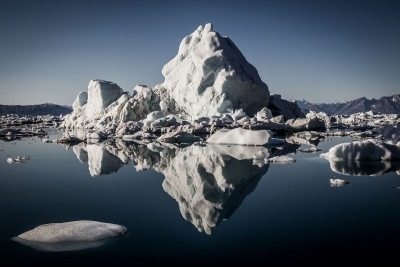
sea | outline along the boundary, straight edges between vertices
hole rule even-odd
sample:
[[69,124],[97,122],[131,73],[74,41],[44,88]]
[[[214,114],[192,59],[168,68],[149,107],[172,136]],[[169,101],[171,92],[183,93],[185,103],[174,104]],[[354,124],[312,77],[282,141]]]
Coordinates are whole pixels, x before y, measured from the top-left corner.
[[[318,156],[337,144],[354,141],[352,137],[334,137],[320,138],[272,147],[234,146],[219,146],[202,143],[186,144],[169,144],[130,142],[119,140],[107,140],[84,144],[65,145],[42,142],[41,137],[26,137],[15,139],[1,138],[0,143],[0,249],[2,266],[145,266],[149,265],[186,266],[267,265],[279,266],[340,265],[371,263],[386,265],[397,260],[400,249],[400,189],[400,163],[332,162]],[[91,244],[46,244],[17,242],[13,238],[40,225],[79,220],[89,220],[124,225],[128,230],[126,235]],[[270,157],[285,155],[293,158],[297,161],[288,165],[253,161],[252,155],[261,149]],[[63,132],[48,127],[48,139],[53,140],[63,137]],[[7,158],[30,157],[22,163],[8,164]],[[317,146],[322,151],[314,153],[304,153],[297,150]],[[344,179],[347,183],[342,186],[331,185],[330,179]]]

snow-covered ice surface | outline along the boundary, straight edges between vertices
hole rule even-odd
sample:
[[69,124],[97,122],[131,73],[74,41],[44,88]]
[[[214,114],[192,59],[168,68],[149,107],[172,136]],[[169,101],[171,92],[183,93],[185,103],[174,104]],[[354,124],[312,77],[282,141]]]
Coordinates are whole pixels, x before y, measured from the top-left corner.
[[80,250],[90,248],[98,247],[106,243],[110,238],[122,236],[128,231],[124,226],[113,224],[94,221],[83,220],[81,221],[74,221],[62,223],[53,223],[41,225],[31,230],[21,234],[14,238],[11,239],[20,243],[40,250],[49,252],[70,251]]
[[348,184],[349,184],[349,182],[345,180],[341,179],[330,179],[330,186],[333,187],[342,187]]
[[320,155],[321,157],[333,160],[350,160],[383,161],[400,161],[400,147],[386,143],[382,141],[372,140],[367,140],[363,141],[357,141],[349,143],[345,143],[337,145],[331,148],[327,153],[323,153]]
[[214,144],[224,144],[245,145],[253,145],[260,146],[268,144],[273,134],[271,131],[266,130],[252,131],[239,128],[231,129],[222,129],[214,134],[209,138],[207,139],[207,143]]
[[240,51],[229,37],[224,37],[213,30],[213,25],[211,23],[201,26],[191,34],[185,37],[180,44],[178,53],[175,58],[166,64],[162,71],[165,78],[164,86],[180,107],[188,114],[195,118],[215,115],[232,112],[236,109],[242,109],[249,115],[255,114],[269,103],[269,91],[267,85],[261,80],[256,69],[248,62]]
[[293,158],[285,155],[281,156],[279,156],[273,157],[268,159],[268,162],[280,164],[288,164],[296,162],[296,159]]

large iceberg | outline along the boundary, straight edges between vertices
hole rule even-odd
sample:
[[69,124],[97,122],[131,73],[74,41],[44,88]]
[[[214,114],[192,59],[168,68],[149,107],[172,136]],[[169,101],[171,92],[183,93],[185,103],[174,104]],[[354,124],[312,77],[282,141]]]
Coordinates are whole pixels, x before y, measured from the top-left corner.
[[70,129],[85,129],[86,134],[83,139],[100,139],[110,137],[132,139],[155,138],[154,134],[163,134],[180,130],[184,135],[193,134],[211,134],[223,128],[240,128],[254,130],[265,130],[284,131],[286,127],[284,121],[290,118],[304,117],[296,103],[282,100],[278,94],[270,98],[268,86],[262,81],[256,69],[248,62],[240,51],[228,37],[224,37],[214,31],[211,24],[206,24],[184,38],[180,45],[178,55],[165,65],[162,71],[166,81],[152,88],[141,84],[135,87],[132,93],[125,92],[115,83],[102,80],[91,80],[88,87],[88,92],[81,92],[73,104],[74,111],[66,117],[60,128]]
[[196,31],[184,38],[180,44],[178,53],[175,58],[166,64],[162,71],[165,78],[164,86],[172,97],[185,112],[196,118],[206,116],[208,117],[222,113],[228,113],[232,112],[236,109],[242,109],[249,115],[255,114],[269,103],[269,93],[268,86],[261,80],[255,67],[248,62],[240,51],[229,37],[223,37],[217,32],[213,31],[213,25],[210,23],[203,26],[199,26]]

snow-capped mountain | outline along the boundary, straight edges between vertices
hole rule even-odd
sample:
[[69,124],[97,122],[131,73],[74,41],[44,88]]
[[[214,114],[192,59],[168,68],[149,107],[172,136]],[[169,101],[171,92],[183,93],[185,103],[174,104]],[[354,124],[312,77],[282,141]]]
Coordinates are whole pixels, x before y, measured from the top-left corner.
[[395,94],[397,95],[386,96],[376,99],[372,98],[368,99],[364,97],[355,100],[335,103],[311,103],[303,99],[296,101],[298,105],[302,110],[306,114],[308,109],[316,112],[324,112],[333,115],[353,114],[359,112],[365,112],[370,111],[379,112],[387,114],[400,114],[400,94]]
[[45,104],[29,105],[0,105],[0,115],[12,114],[25,115],[37,116],[38,115],[52,115],[56,116],[60,115],[64,115],[68,114],[72,112],[72,107],[68,106],[54,104],[48,103],[43,103]]

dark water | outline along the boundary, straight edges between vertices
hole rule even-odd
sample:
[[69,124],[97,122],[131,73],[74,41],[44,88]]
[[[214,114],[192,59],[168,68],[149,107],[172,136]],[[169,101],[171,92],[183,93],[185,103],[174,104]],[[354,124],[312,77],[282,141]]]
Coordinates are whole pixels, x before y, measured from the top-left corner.
[[[111,142],[66,148],[60,145],[43,143],[36,137],[7,142],[0,141],[0,218],[0,237],[1,261],[11,265],[152,265],[221,265],[270,263],[276,265],[339,264],[376,263],[388,263],[396,260],[400,246],[400,191],[392,188],[400,185],[400,176],[393,170],[400,170],[395,164],[370,167],[366,165],[336,166],[321,158],[319,154],[293,153],[299,147],[294,145],[281,148],[268,148],[271,155],[287,155],[296,158],[296,163],[285,165],[274,164],[258,166],[248,156],[253,148],[188,146],[166,148],[141,146],[133,143]],[[75,220],[93,220],[124,225],[128,230],[128,235],[114,239],[96,248],[65,252],[45,252],[14,242],[11,238],[42,224]],[[325,152],[335,144],[351,141],[351,138],[335,138],[317,144]],[[351,182],[343,187],[331,187],[328,180],[334,176]],[[7,157],[28,156],[32,159],[20,164],[7,164]],[[54,132],[50,139],[54,139],[60,133]]]

